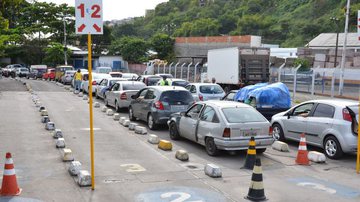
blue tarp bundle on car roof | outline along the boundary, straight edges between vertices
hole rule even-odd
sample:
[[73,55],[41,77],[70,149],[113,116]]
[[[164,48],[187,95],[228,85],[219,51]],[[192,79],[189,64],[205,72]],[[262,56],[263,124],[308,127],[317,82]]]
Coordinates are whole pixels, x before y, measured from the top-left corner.
[[259,84],[251,85],[247,86],[240,89],[234,97],[234,101],[236,101],[245,102],[248,98],[249,100],[248,94],[252,91],[258,88],[264,87],[265,86],[269,84],[267,83],[257,83]]
[[248,93],[248,98],[252,97],[257,99],[256,100],[256,108],[290,108],[291,106],[291,102],[290,93],[286,85],[280,82],[279,82],[277,83],[276,83],[265,86],[255,89]]

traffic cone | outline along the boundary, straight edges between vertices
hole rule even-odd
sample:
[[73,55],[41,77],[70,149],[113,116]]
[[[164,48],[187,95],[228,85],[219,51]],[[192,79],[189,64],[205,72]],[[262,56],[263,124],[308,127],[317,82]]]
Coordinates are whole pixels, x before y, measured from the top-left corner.
[[250,141],[249,142],[249,147],[247,151],[247,155],[245,161],[245,163],[243,167],[244,168],[252,170],[254,167],[255,162],[256,158],[256,145],[254,137],[251,137]]
[[249,189],[248,194],[245,198],[250,200],[253,201],[262,201],[267,200],[265,194],[264,190],[263,183],[262,171],[261,162],[260,158],[256,158],[255,167],[254,165],[253,172],[251,182]]
[[6,153],[6,158],[3,176],[2,185],[1,189],[0,190],[0,195],[3,196],[16,196],[21,194],[22,189],[19,188],[17,182],[14,166],[12,158],[11,153]]
[[308,153],[306,144],[306,140],[305,135],[306,134],[302,133],[300,139],[300,141],[298,151],[297,157],[295,162],[300,165],[311,165],[309,164]]

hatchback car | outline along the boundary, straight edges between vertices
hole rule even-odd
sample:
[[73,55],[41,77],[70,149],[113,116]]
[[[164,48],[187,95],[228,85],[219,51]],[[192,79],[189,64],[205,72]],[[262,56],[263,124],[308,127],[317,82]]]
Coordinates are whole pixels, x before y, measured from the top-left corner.
[[221,86],[217,84],[207,83],[191,83],[185,87],[186,89],[190,91],[196,101],[219,100],[225,96],[225,93]]
[[236,102],[211,100],[212,101],[197,102],[189,109],[186,112],[173,114],[168,122],[169,128],[170,138],[175,140],[182,137],[198,143],[205,146],[207,153],[212,156],[217,155],[220,150],[244,150],[248,149],[248,144],[251,136],[255,137],[257,153],[261,153],[264,152],[268,146],[272,144],[274,140],[272,136],[270,124],[262,115],[253,108],[245,104]]
[[[97,86],[100,81],[105,78],[109,79],[112,78],[109,74],[97,73],[92,73],[92,87],[91,92],[94,93],[95,93]],[[88,79],[89,75],[85,73],[84,75],[83,73],[83,78],[85,77],[82,82],[82,88],[83,92],[88,93],[89,93],[90,89],[89,88],[89,81]]]
[[20,67],[22,68],[17,68],[16,71],[16,75],[19,77],[27,77],[29,74],[30,73],[28,68]]
[[139,120],[147,121],[148,127],[153,130],[156,129],[159,124],[166,124],[169,119],[170,115],[173,113],[186,111],[189,106],[195,102],[190,92],[182,87],[170,86],[150,86],[152,87],[147,87],[138,92],[136,95],[131,96],[132,100],[129,109],[129,116],[130,120],[141,119]]
[[277,140],[284,140],[286,139],[298,141],[300,140],[300,134],[304,133],[306,136],[306,140],[307,144],[313,145],[324,149],[326,156],[332,159],[337,159],[341,157],[344,152],[348,153],[357,151],[357,142],[358,136],[357,132],[358,122],[358,103],[354,101],[332,100],[312,100],[300,104],[284,112],[279,113],[273,116],[271,121],[273,129],[273,137]]
[[146,87],[144,83],[136,81],[130,81],[124,80],[126,81],[118,81],[113,84],[110,88],[110,90],[105,92],[105,96],[104,101],[105,99],[105,105],[115,107],[116,111],[118,112],[123,108],[128,108],[130,104],[131,100],[131,96],[136,94],[140,90]]
[[106,78],[102,79],[96,87],[95,91],[95,95],[97,99],[101,98],[105,99],[105,93],[110,89],[112,85],[119,81],[127,81],[126,79],[120,78],[115,78],[111,77],[113,78]]

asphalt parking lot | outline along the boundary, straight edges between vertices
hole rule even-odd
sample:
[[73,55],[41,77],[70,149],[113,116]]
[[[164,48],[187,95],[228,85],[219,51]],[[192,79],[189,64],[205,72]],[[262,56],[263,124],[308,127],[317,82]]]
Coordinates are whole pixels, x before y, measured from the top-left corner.
[[[19,185],[23,190],[21,196],[24,200],[29,199],[45,201],[190,201],[245,201],[251,180],[252,170],[240,169],[244,164],[246,152],[227,153],[223,152],[217,157],[207,156],[204,147],[186,140],[173,141],[173,151],[163,151],[147,142],[148,135],[138,135],[122,126],[97,108],[94,108],[95,154],[95,192],[88,187],[80,188],[72,177],[67,172],[68,163],[62,163],[60,150],[55,148],[54,140],[40,121],[40,114],[31,99],[30,94],[21,82],[5,78],[0,80],[0,142],[0,164],[4,162],[5,152],[12,151]],[[265,194],[269,201],[360,201],[360,191],[358,180],[360,175],[355,174],[356,155],[347,155],[341,160],[329,160],[324,164],[313,163],[309,166],[300,166],[295,164],[295,160],[298,144],[293,142],[289,142],[290,152],[284,153],[269,149],[260,157],[262,161],[263,179]],[[85,169],[90,171],[89,108],[86,101],[52,82],[22,79],[36,92],[42,103],[48,110],[50,118],[63,133],[66,141],[66,147],[71,149],[76,160],[80,161]],[[221,167],[223,174],[222,178],[211,178],[204,174],[204,166],[209,163],[213,163]],[[174,158],[177,149],[184,149],[188,151],[190,158],[189,162],[183,162]],[[148,133],[157,135],[162,139],[170,140],[167,127],[163,127],[155,131],[148,130]],[[127,112],[123,111],[119,115],[128,117]],[[309,146],[310,150],[319,150]],[[144,127],[145,123],[137,122]],[[103,107],[102,100],[95,100],[101,103]],[[0,198],[1,201],[8,198]]]

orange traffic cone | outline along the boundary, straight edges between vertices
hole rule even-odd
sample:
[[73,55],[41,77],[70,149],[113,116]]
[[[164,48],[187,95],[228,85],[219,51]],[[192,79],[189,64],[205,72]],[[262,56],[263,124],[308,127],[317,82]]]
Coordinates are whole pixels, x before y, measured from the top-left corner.
[[0,190],[0,195],[3,196],[15,196],[20,195],[20,194],[22,190],[18,187],[17,182],[14,166],[12,158],[11,153],[6,153],[6,158],[3,176],[2,186]]
[[298,151],[297,157],[295,162],[300,165],[311,165],[309,164],[308,153],[306,144],[306,140],[305,135],[306,134],[302,133],[300,139],[300,141]]

